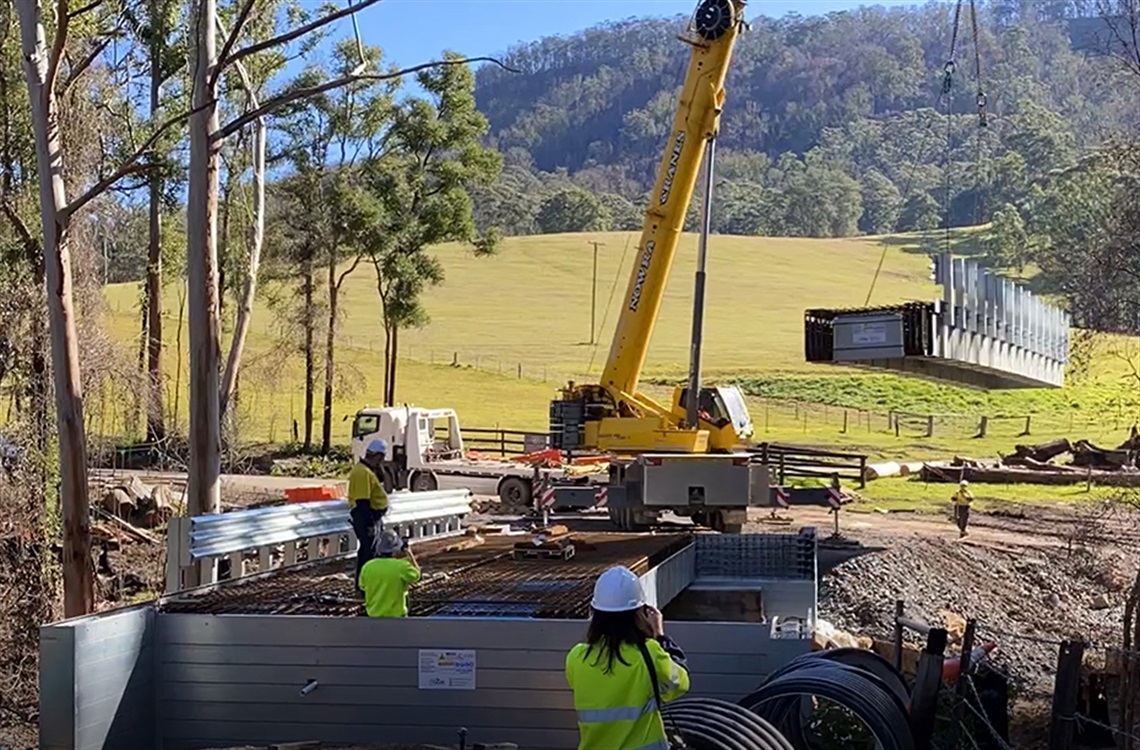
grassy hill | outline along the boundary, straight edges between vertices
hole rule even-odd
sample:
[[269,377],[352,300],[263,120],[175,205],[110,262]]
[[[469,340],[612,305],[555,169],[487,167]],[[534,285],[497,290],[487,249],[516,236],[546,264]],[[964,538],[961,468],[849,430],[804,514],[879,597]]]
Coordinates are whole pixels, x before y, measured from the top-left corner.
[[[1010,450],[1031,414],[1031,442],[1062,434],[1108,442],[1121,440],[1140,403],[1116,343],[1101,345],[1089,373],[1062,390],[987,393],[803,362],[802,313],[808,307],[863,306],[886,242],[886,252],[871,304],[930,298],[937,290],[928,280],[927,258],[904,239],[779,239],[713,236],[710,246],[705,362],[708,377],[740,382],[753,396],[751,408],[760,438],[862,447],[884,456],[924,456],[952,451],[983,454]],[[446,282],[425,298],[432,322],[403,336],[398,399],[409,403],[455,407],[467,426],[544,429],[548,402],[562,381],[599,375],[634,256],[635,236],[626,232],[590,235],[550,235],[508,239],[497,257],[476,259],[456,245],[438,248],[447,272]],[[297,341],[283,341],[269,306],[258,304],[241,383],[240,423],[244,440],[287,442],[303,408],[302,364]],[[362,405],[378,401],[383,344],[372,269],[362,265],[347,281],[338,351],[340,362],[333,439],[347,443],[349,415]],[[686,372],[696,236],[683,237],[645,369],[648,388],[674,382]],[[113,334],[125,343],[137,337],[137,285],[109,286],[106,297]],[[170,410],[179,384],[180,422],[185,424],[185,375],[176,378],[177,289],[166,292]],[[589,346],[593,240],[599,241],[597,344]],[[935,435],[927,436],[923,419],[905,421],[897,437],[887,419],[891,409],[935,415]],[[974,439],[979,416],[993,416],[986,439]],[[121,410],[104,421],[106,433],[123,425]]]

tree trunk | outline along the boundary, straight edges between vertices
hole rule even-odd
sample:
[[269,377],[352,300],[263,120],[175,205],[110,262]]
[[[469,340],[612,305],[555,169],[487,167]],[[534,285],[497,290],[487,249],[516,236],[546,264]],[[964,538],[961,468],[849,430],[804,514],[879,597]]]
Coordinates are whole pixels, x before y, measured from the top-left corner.
[[335,373],[334,354],[339,292],[336,273],[336,252],[330,249],[328,259],[328,301],[329,305],[325,347],[324,395],[322,421],[322,453],[327,455],[331,448],[331,437],[333,382]]
[[[256,123],[253,145],[253,162],[255,195],[254,216],[251,232],[248,270],[238,307],[234,333],[227,360],[220,396],[220,407],[222,415],[226,413],[235,392],[239,367],[250,325],[264,240],[265,224],[265,179],[267,130],[264,118],[259,118]],[[246,76],[244,67],[239,64],[238,68],[249,95],[251,108],[256,109],[258,105],[251,84]]]
[[[216,92],[211,80],[216,64],[216,0],[196,0],[192,10],[194,50],[193,113],[189,121],[190,145],[189,185],[187,210],[188,226],[188,281],[190,410],[187,508],[189,516],[219,512],[221,448],[219,394],[220,339],[217,240],[218,180],[218,146],[214,139],[219,127]],[[201,579],[186,582],[190,585],[211,582],[213,572],[204,570]]]
[[315,381],[314,331],[315,323],[314,296],[314,272],[311,248],[306,248],[307,254],[304,265],[303,291],[304,297],[303,322],[304,334],[305,394],[304,405],[304,436],[303,447],[306,452],[312,450],[313,416]]
[[93,610],[93,574],[90,546],[89,508],[81,378],[72,292],[72,273],[69,246],[67,199],[63,175],[63,154],[56,99],[49,76],[49,62],[41,9],[36,0],[17,0],[22,49],[33,125],[39,184],[48,321],[53,366],[59,447],[60,490],[63,522],[63,545],[64,611],[67,617],[85,615]]
[[383,400],[383,406],[392,406],[389,396],[390,390],[389,386],[391,373],[390,368],[392,340],[390,325],[384,323],[385,340],[384,355]]
[[[140,336],[138,343],[137,360],[137,369],[140,377],[144,377],[146,373],[146,359],[148,343],[148,322],[149,314],[147,301],[145,297],[139,300]],[[131,408],[125,420],[124,431],[127,435],[134,437],[137,433],[139,416],[143,412],[146,402],[145,389],[132,388]]]
[[396,385],[398,354],[398,340],[399,326],[393,326],[392,330],[391,339],[390,372],[388,380],[389,393],[388,398],[390,405],[396,406]]
[[[154,170],[149,177],[149,226],[148,259],[146,284],[147,310],[147,367],[146,442],[162,442],[165,438],[162,363],[162,260],[161,227],[162,177],[158,170]],[[151,29],[156,39],[152,39],[150,67],[150,112],[153,120],[156,116],[160,107],[161,93],[161,44],[157,41],[157,34]],[[155,25],[158,12],[157,3],[151,2],[151,25]]]

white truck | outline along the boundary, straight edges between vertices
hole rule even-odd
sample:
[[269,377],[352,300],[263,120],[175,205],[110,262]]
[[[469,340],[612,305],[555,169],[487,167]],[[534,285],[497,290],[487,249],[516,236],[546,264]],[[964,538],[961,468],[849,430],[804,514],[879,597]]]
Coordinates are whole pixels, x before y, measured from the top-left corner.
[[[410,489],[414,491],[438,490],[442,476],[484,484],[494,483],[495,491],[504,504],[515,508],[532,507],[533,467],[512,461],[467,459],[458,417],[453,409],[430,409],[414,406],[395,407],[365,407],[356,412],[352,432],[353,457],[358,460],[364,453],[369,442],[376,438],[382,439],[389,445],[384,468],[385,485],[393,489]],[[560,479],[565,473],[558,469],[541,469],[543,476]]]

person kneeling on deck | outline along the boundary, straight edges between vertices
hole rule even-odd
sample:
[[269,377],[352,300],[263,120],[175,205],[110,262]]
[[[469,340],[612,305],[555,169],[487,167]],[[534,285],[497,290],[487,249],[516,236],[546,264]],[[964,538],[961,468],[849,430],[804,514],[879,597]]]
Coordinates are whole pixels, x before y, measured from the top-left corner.
[[388,498],[379,476],[387,448],[386,443],[380,439],[374,439],[368,445],[364,456],[351,469],[348,479],[348,500],[350,507],[350,521],[359,544],[354,579],[359,583],[362,567],[372,557],[376,539],[376,525],[381,522],[388,508]]
[[608,570],[597,579],[591,605],[593,610],[586,641],[573,647],[566,658],[565,673],[573,694],[580,735],[579,750],[668,750],[669,744],[660,705],[684,695],[690,687],[684,652],[664,634],[662,615],[657,609],[647,604],[638,577],[627,568],[618,566]]
[[370,617],[408,617],[407,599],[408,587],[420,580],[421,571],[409,546],[405,545],[393,529],[386,529],[377,537],[374,557],[366,562],[361,571],[358,582],[365,595],[365,612]]
[[955,518],[960,534],[960,538],[965,537],[967,533],[971,504],[973,496],[969,489],[969,483],[965,480],[961,480],[958,490],[954,497],[954,508]]

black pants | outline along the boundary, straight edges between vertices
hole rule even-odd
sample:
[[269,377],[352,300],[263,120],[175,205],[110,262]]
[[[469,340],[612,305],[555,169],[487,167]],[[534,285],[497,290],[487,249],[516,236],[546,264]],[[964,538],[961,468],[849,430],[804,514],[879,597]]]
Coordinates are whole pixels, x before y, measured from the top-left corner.
[[358,542],[358,550],[354,580],[359,588],[359,579],[361,570],[364,564],[374,557],[375,533],[376,524],[382,517],[386,510],[374,510],[367,500],[357,500],[350,512],[350,522]]
[[970,514],[970,505],[959,504],[955,506],[955,517],[960,533],[964,535],[966,533]]

